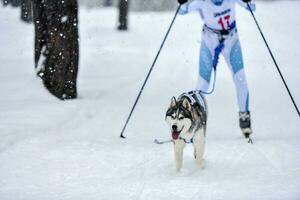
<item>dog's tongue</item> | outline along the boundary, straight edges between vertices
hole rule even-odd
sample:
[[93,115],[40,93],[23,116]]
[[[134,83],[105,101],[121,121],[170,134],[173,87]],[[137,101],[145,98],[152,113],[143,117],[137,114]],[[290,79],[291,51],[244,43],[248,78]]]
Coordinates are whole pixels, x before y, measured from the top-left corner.
[[172,135],[173,140],[177,140],[179,136],[180,132],[174,131],[173,130]]

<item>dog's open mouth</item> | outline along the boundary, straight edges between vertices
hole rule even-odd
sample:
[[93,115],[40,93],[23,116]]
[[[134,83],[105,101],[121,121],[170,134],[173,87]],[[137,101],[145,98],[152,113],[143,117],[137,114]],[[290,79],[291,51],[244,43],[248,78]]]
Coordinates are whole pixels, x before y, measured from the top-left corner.
[[180,134],[184,127],[182,127],[182,129],[180,131],[172,130],[172,136],[173,140],[177,140]]

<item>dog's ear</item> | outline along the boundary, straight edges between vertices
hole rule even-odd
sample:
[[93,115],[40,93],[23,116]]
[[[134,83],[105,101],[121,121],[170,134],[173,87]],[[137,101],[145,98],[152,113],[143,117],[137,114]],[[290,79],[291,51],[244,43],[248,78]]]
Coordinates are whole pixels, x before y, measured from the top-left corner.
[[189,101],[187,101],[189,100],[185,98],[183,101],[182,106],[183,104],[183,107],[190,111],[191,111],[191,105]]
[[177,102],[176,103],[176,98],[173,96],[171,100],[170,107],[169,105],[170,108],[176,106]]

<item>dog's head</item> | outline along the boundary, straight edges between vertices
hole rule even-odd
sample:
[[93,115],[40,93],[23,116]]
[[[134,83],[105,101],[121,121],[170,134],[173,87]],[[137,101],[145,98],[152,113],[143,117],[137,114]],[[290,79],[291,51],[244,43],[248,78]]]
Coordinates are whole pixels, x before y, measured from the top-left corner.
[[175,97],[172,97],[170,105],[166,113],[166,121],[170,127],[172,135],[173,140],[175,140],[179,139],[179,137],[188,132],[192,124],[192,107],[189,101],[185,98],[183,100],[177,101]]

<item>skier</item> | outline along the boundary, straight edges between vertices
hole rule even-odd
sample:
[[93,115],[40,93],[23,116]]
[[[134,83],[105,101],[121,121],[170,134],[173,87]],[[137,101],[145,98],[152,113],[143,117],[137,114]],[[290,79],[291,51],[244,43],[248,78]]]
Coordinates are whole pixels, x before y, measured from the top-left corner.
[[178,14],[186,14],[192,11],[198,11],[204,23],[202,33],[202,40],[200,49],[199,68],[198,81],[195,89],[205,94],[207,93],[212,75],[212,71],[214,70],[214,75],[218,62],[219,54],[223,55],[227,64],[231,70],[236,89],[239,108],[239,125],[245,137],[248,138],[252,132],[251,125],[251,121],[249,107],[249,94],[243,63],[242,53],[235,21],[235,3],[237,3],[241,6],[249,10],[248,5],[253,12],[256,9],[255,4],[250,2],[252,0],[177,0],[181,6]]

